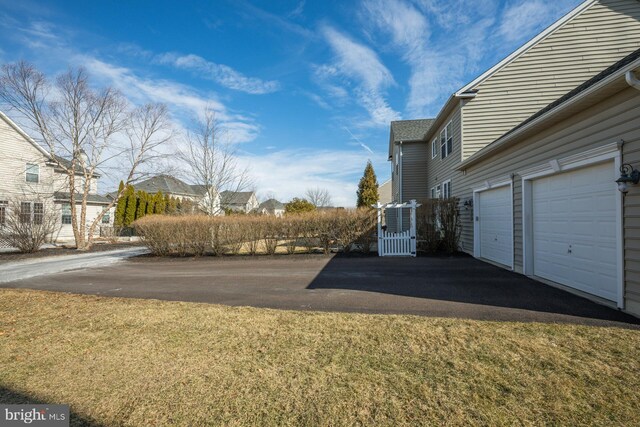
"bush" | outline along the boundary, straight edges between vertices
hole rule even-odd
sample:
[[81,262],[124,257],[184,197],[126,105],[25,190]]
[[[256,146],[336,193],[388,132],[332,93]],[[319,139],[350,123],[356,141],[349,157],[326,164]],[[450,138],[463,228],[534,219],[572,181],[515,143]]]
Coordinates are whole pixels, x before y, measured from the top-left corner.
[[14,199],[6,209],[5,226],[0,228],[0,240],[10,247],[18,248],[20,252],[27,253],[37,252],[43,244],[52,239],[52,236],[57,228],[57,220],[58,214],[51,204],[41,200],[32,203]]
[[253,255],[260,253],[275,254],[282,242],[286,253],[293,254],[299,246],[303,246],[308,253],[319,247],[324,253],[328,253],[332,246],[338,245],[346,252],[358,248],[364,252],[369,252],[375,221],[375,212],[368,209],[361,210],[344,210],[321,214],[316,212],[301,214],[289,214],[281,218],[266,216],[248,216],[214,217],[200,215],[180,216],[149,215],[134,222],[134,229],[154,255],[161,255],[197,256],[207,254],[215,255],[247,253]]
[[418,245],[418,250],[429,253],[434,253],[441,250],[447,253],[453,253],[457,251],[459,246],[461,227],[459,215],[459,198],[450,198],[448,199],[432,199],[421,202],[421,206],[417,209],[416,216],[416,221]]

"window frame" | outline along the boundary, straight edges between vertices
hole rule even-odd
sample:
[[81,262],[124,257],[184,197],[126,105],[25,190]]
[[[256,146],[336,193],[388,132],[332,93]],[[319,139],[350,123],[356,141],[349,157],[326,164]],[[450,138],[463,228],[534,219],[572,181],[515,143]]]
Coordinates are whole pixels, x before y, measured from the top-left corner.
[[452,153],[453,149],[453,141],[452,120],[450,120],[442,129],[439,135],[440,145],[441,159],[443,160],[448,157]]
[[[443,181],[441,185],[442,185],[442,199],[446,199],[451,198],[451,179],[445,181]],[[446,192],[445,190],[446,187]]]
[[[26,163],[25,172],[25,182],[34,184],[38,184],[39,183],[40,171],[40,165],[36,163]],[[30,179],[30,175],[31,177],[35,176],[36,177]],[[35,169],[35,172],[32,170]]]
[[8,201],[6,200],[0,200],[0,228],[6,226],[8,204]]
[[438,142],[438,137],[434,138],[431,144],[431,158],[434,159],[438,156],[438,147],[437,140]]
[[101,220],[101,224],[106,225],[104,224],[108,225],[111,223],[110,218],[110,211],[108,211],[102,216]]
[[[71,205],[67,203],[61,205],[61,224],[64,225],[71,225],[72,223],[72,216]],[[66,211],[68,208],[68,214]]]

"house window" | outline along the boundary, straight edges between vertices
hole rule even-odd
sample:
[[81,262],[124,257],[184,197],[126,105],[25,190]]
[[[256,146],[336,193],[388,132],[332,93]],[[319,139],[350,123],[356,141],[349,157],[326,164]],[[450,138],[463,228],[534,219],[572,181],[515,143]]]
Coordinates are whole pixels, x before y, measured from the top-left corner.
[[44,204],[40,202],[37,202],[33,203],[33,223],[39,225],[43,223],[44,215]]
[[441,155],[442,159],[446,158],[452,151],[452,147],[453,143],[452,139],[453,137],[452,124],[451,120],[440,133]]
[[437,144],[438,138],[435,138],[432,142],[431,150],[432,152],[432,159],[437,157],[437,151],[438,153]]
[[39,165],[37,164],[27,163],[26,166],[26,182],[31,183],[38,183],[39,181]]
[[110,224],[110,212],[107,211],[102,217],[102,224]]
[[431,199],[437,199],[441,197],[441,186],[439,185],[437,186],[432,188],[431,191]]
[[62,206],[62,210],[61,223],[64,224],[72,224],[71,208],[70,204],[63,204]]
[[31,221],[31,211],[32,203],[30,202],[21,202],[20,215],[20,222],[23,223],[30,223]]
[[0,227],[5,226],[6,224],[7,215],[8,201],[0,201]]
[[442,183],[442,198],[447,199],[451,197],[451,180],[449,180]]

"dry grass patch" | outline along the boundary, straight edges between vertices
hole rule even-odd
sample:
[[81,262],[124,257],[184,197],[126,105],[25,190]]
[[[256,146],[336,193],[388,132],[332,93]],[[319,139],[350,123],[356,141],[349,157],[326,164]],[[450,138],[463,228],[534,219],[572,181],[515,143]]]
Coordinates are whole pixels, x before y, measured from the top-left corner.
[[640,425],[640,331],[569,325],[489,322],[397,316],[282,311],[173,302],[92,297],[33,291],[0,290],[0,401],[8,401],[15,392],[52,403],[68,403],[77,415],[110,425],[421,425]]

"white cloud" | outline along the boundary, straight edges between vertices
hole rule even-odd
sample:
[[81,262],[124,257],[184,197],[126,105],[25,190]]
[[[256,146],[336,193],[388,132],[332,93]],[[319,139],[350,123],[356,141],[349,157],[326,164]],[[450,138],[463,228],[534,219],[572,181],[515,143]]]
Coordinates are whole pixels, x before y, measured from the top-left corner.
[[174,114],[185,119],[185,111],[191,113],[186,116],[201,117],[207,108],[215,111],[221,125],[228,130],[228,135],[231,141],[240,143],[255,140],[260,129],[250,118],[229,112],[226,106],[213,97],[204,97],[190,87],[185,85],[168,80],[143,78],[136,75],[132,70],[105,62],[91,56],[79,55],[75,57],[75,61],[84,65],[93,76],[120,90],[135,104],[140,104],[150,102],[166,103]]
[[559,15],[577,2],[571,0],[567,1],[560,0],[550,3],[539,0],[533,1],[527,1],[513,2],[505,7],[502,15],[501,22],[498,32],[504,39],[510,42],[517,42],[525,40],[541,30],[559,18]]
[[284,202],[288,201],[295,197],[304,197],[305,191],[309,188],[319,187],[328,189],[331,193],[334,204],[338,206],[351,207],[355,206],[357,182],[364,170],[367,160],[371,159],[378,172],[388,167],[385,156],[374,156],[363,150],[352,151],[348,150],[335,151],[321,150],[283,150],[261,155],[240,154],[239,163],[249,166],[252,175],[255,179],[260,194],[274,193],[278,199]]
[[385,97],[385,90],[395,85],[395,81],[391,73],[372,49],[353,40],[344,34],[329,26],[324,26],[321,31],[334,53],[336,59],[334,64],[315,67],[315,73],[320,82],[330,95],[340,100],[348,97],[348,91],[333,81],[344,79],[343,84],[353,84],[357,88],[353,91],[357,101],[369,114],[369,123],[362,123],[360,125],[387,126],[390,121],[399,119],[400,115],[390,107]]
[[181,55],[174,53],[166,53],[157,56],[156,61],[162,64],[166,64],[171,65],[177,68],[198,72],[205,78],[212,80],[227,88],[251,94],[265,94],[274,92],[278,90],[280,86],[278,82],[274,81],[266,81],[258,78],[248,77],[226,65],[213,63],[197,55],[191,54],[185,55]]

